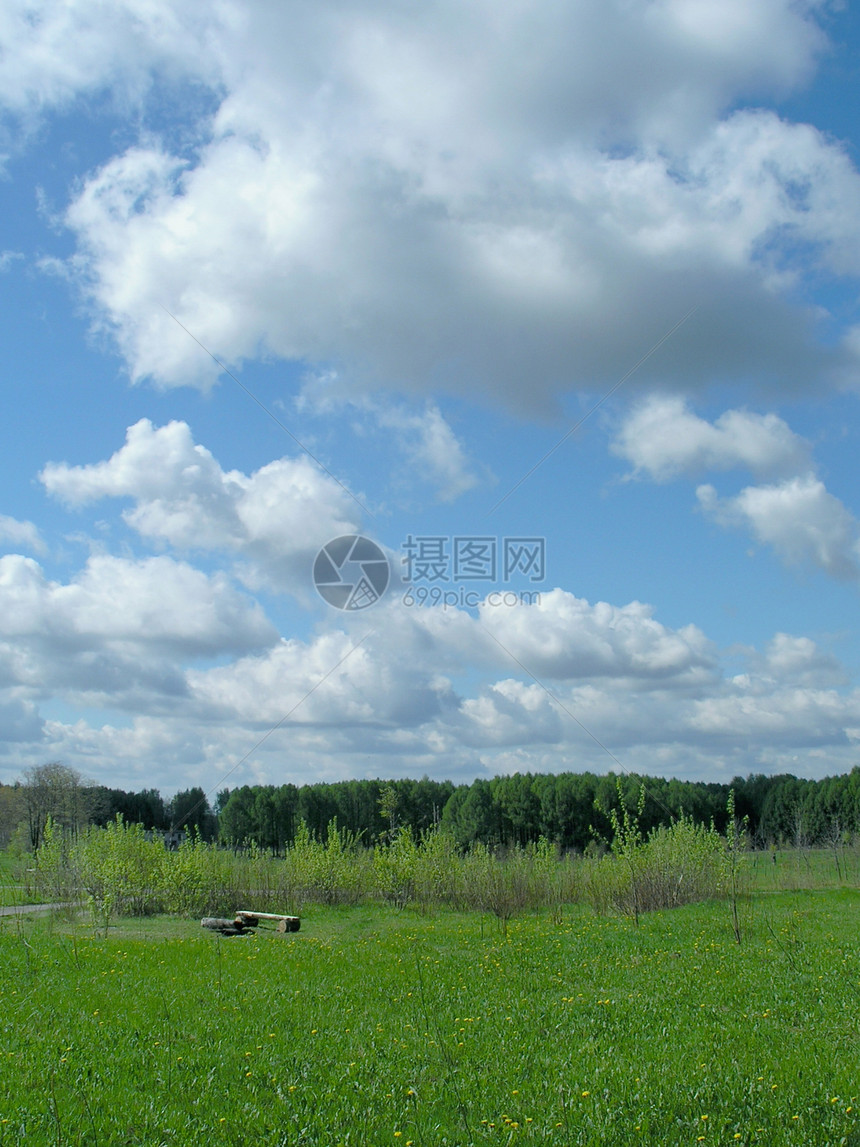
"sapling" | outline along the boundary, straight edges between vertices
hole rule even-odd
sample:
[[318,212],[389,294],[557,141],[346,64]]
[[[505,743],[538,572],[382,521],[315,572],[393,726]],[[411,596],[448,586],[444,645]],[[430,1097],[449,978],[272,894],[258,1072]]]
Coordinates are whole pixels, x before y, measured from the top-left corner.
[[748,823],[747,816],[740,822],[735,814],[735,797],[733,788],[729,793],[727,804],[727,816],[726,861],[728,870],[732,925],[736,942],[739,946],[742,941],[738,910],[739,876],[743,845]]
[[632,915],[635,927],[639,925],[640,906],[639,869],[644,841],[640,825],[645,803],[645,785],[641,784],[635,817],[631,814],[624,801],[620,779],[616,778],[616,784],[621,810],[620,818],[617,810],[613,808],[609,812],[613,833],[611,846],[613,854],[622,860],[629,872]]

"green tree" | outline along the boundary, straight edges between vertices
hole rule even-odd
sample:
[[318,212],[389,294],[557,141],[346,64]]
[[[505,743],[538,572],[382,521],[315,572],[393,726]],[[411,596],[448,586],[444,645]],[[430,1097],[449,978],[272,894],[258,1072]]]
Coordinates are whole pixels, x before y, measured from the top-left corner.
[[216,830],[216,821],[203,789],[198,786],[177,793],[171,802],[170,809],[171,827],[176,830],[182,829],[189,833],[196,831],[203,840],[210,841],[214,839]]

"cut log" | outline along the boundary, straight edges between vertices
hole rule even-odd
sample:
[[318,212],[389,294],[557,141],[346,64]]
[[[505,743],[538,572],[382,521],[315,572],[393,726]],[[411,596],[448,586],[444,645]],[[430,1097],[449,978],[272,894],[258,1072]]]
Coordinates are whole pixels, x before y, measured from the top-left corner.
[[269,913],[260,913],[241,910],[236,912],[234,919],[209,917],[201,919],[201,925],[205,928],[219,932],[223,935],[228,936],[248,934],[248,930],[257,928],[262,920],[277,921],[277,929],[278,933],[298,932],[300,927],[300,917]]
[[216,931],[226,936],[245,935],[245,926],[243,922],[237,919],[215,918],[210,917],[201,919],[201,926],[210,930]]
[[300,918],[284,914],[253,912],[245,910],[237,910],[236,917],[253,917],[259,920],[271,920],[275,921],[286,920],[295,920]]
[[[300,928],[300,917],[281,914],[253,912],[239,910],[236,914],[237,921],[241,920],[249,926],[256,927],[260,921],[269,920],[277,922],[278,926],[277,932],[297,932]],[[286,925],[282,929],[281,924]]]

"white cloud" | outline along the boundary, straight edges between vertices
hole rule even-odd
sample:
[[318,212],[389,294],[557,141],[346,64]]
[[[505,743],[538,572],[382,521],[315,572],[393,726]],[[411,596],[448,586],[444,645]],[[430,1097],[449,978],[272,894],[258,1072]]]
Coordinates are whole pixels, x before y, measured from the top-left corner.
[[757,674],[765,681],[816,687],[848,685],[848,676],[844,667],[834,655],[823,652],[811,638],[782,633],[777,633],[767,644],[762,659],[751,658]]
[[812,474],[806,474],[772,485],[747,487],[734,498],[720,499],[712,486],[704,485],[696,489],[700,505],[722,525],[746,527],[760,543],[772,546],[781,559],[790,565],[813,565],[839,580],[857,580],[860,576],[860,528],[856,519],[840,500],[828,492],[822,482]]
[[49,493],[74,507],[105,497],[133,497],[136,505],[124,512],[124,519],[145,538],[165,542],[182,550],[218,550],[238,555],[243,563],[243,575],[250,584],[266,584],[301,595],[307,591],[313,558],[320,547],[332,538],[355,531],[359,509],[346,492],[305,457],[272,461],[249,476],[237,471],[223,471],[209,451],[194,442],[188,425],[177,421],[156,429],[144,418],[127,430],[126,444],[108,460],[90,465],[49,464],[39,476]]
[[[392,432],[397,447],[408,462],[408,472],[401,471],[396,476],[399,485],[405,487],[425,483],[435,488],[437,501],[452,502],[482,482],[463,444],[435,402],[428,401],[417,407],[384,395],[371,396],[355,394],[336,370],[309,373],[295,402],[297,410],[319,416],[328,416],[348,410],[354,419],[353,431],[363,436],[372,432],[371,427]],[[482,480],[489,481],[492,476],[485,470]]]
[[13,5],[0,36],[16,66],[5,97],[10,108],[43,107],[107,86],[118,98],[147,102],[148,83],[203,81],[218,109],[181,157],[145,138],[86,179],[66,214],[80,245],[75,265],[103,323],[114,332],[134,378],[152,377],[161,385],[211,384],[217,367],[161,308],[166,305],[209,348],[233,363],[265,353],[320,364],[347,363],[355,386],[488,394],[525,410],[547,407],[560,390],[613,384],[691,305],[700,311],[641,372],[687,387],[727,375],[799,385],[857,361],[852,342],[833,352],[814,345],[815,308],[804,310],[782,295],[798,255],[831,274],[856,273],[858,176],[844,150],[809,126],[787,124],[768,111],[728,111],[747,99],[780,96],[807,81],[825,41],[813,18],[818,6],[782,0],[680,0],[518,5],[508,10],[484,0],[468,8],[437,0],[409,13],[351,2],[332,12],[317,4],[222,3],[208,15],[183,2],[124,0],[111,8],[84,0],[61,13],[44,4]]
[[637,472],[643,472],[656,481],[666,481],[682,473],[743,467],[765,476],[780,476],[794,473],[809,466],[809,448],[807,443],[793,432],[783,420],[774,414],[761,415],[742,410],[728,410],[711,423],[690,412],[688,401],[679,396],[653,395],[637,405],[626,417],[613,444],[613,452],[630,461]]
[[487,604],[480,609],[481,622],[503,646],[540,678],[565,679],[588,679],[604,677],[631,677],[641,681],[714,672],[715,651],[702,632],[692,625],[676,631],[670,630],[654,619],[652,607],[636,601],[620,608],[601,601],[593,605],[560,588],[541,594],[539,603],[512,608],[493,608]]
[[[213,668],[186,667],[167,696],[150,679],[123,680],[124,665],[113,660],[114,684],[108,687],[105,674],[85,693],[86,683],[48,682],[61,696],[80,697],[129,712],[130,722],[48,719],[42,735],[9,748],[6,770],[33,750],[85,765],[87,772],[129,786],[157,784],[168,790],[198,782],[208,789],[238,783],[427,773],[463,779],[509,769],[548,771],[610,768],[727,780],[738,773],[766,770],[791,756],[793,771],[819,776],[850,767],[854,731],[860,727],[860,691],[841,691],[840,665],[806,638],[778,633],[762,654],[747,649],[747,672],[725,677],[715,649],[692,626],[676,632],[658,624],[646,606],[590,606],[558,591],[547,606],[566,647],[545,650],[515,624],[470,617],[456,610],[407,610],[391,601],[350,622],[348,631],[333,629],[305,641],[283,640]],[[542,685],[526,677],[484,630],[488,620],[531,671],[550,684],[557,704]],[[98,632],[87,639],[90,650],[117,652]],[[91,664],[69,660],[70,671],[94,673]],[[237,772],[230,770],[271,732]],[[9,703],[26,698],[20,682]],[[135,636],[133,648],[145,652]]]
[[6,541],[15,546],[21,546],[37,553],[42,554],[47,550],[38,528],[30,521],[20,521],[9,516],[0,514],[0,542]]
[[471,468],[463,446],[435,404],[428,404],[421,413],[413,413],[401,407],[379,407],[377,415],[380,425],[393,429],[400,435],[402,448],[419,475],[437,487],[439,501],[452,502],[477,485],[479,480]]
[[[828,355],[810,345],[812,315],[780,302],[774,288],[791,277],[779,253],[790,243],[813,245],[837,272],[857,240],[853,213],[845,210],[860,186],[846,158],[811,129],[794,128],[765,113],[746,113],[720,126],[705,155],[673,159],[646,147],[625,158],[609,158],[581,144],[519,171],[502,209],[493,171],[483,172],[486,185],[460,202],[461,189],[441,198],[428,190],[421,171],[386,171],[378,154],[363,163],[336,158],[291,154],[295,141],[268,141],[265,149],[231,134],[208,145],[198,166],[188,170],[160,152],[137,149],[111,161],[87,183],[66,217],[81,242],[80,268],[91,294],[119,341],[134,378],[152,377],[162,385],[210,384],[219,370],[162,308],[166,305],[207,348],[235,363],[265,351],[287,359],[350,362],[352,379],[373,385],[486,393],[530,409],[566,386],[613,382],[696,301],[701,309],[657,359],[664,377],[688,384],[712,378],[716,371],[801,383],[822,371]],[[799,182],[825,185],[815,201],[799,201],[789,190]]]
[[0,42],[4,50],[4,65],[0,82],[0,99],[7,108],[30,119],[52,106],[66,106],[79,97],[113,85],[121,102],[141,99],[153,83],[152,70],[159,69],[163,81],[191,75],[217,83],[218,30],[223,37],[238,14],[237,5],[214,5],[204,13],[194,5],[136,0],[106,4],[95,0],[59,5],[29,0],[10,0],[0,17]]
[[0,273],[6,272],[15,262],[24,258],[23,252],[11,250],[4,250],[0,252]]
[[137,561],[103,555],[92,556],[83,570],[67,584],[50,581],[35,560],[9,554],[0,559],[0,677],[9,687],[25,689],[30,695],[47,698],[55,691],[84,703],[136,708],[169,698],[179,699],[187,692],[181,666],[183,660],[241,654],[270,645],[278,637],[257,604],[235,590],[222,573],[212,577],[163,555]]
[[860,522],[814,473],[809,445],[774,414],[760,415],[741,410],[729,410],[710,423],[692,413],[686,400],[677,396],[655,395],[643,401],[625,418],[611,449],[634,464],[634,473],[645,473],[657,482],[667,481],[683,473],[746,467],[761,476],[780,479],[769,484],[747,486],[734,497],[721,498],[712,484],[701,484],[696,491],[699,507],[721,526],[746,528],[760,544],[771,546],[785,564],[817,566],[832,577],[852,581],[860,578]]

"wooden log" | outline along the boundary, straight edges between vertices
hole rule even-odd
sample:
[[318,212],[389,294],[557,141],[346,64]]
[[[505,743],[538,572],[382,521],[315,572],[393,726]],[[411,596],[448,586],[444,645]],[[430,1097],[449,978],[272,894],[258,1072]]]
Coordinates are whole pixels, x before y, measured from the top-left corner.
[[283,921],[299,921],[300,917],[291,916],[283,914],[252,912],[244,910],[239,910],[236,914],[237,918],[253,918],[258,921],[262,920]]
[[234,919],[218,918],[209,917],[201,919],[201,926],[210,930],[216,931],[226,936],[242,935],[245,934],[245,927],[243,923]]

